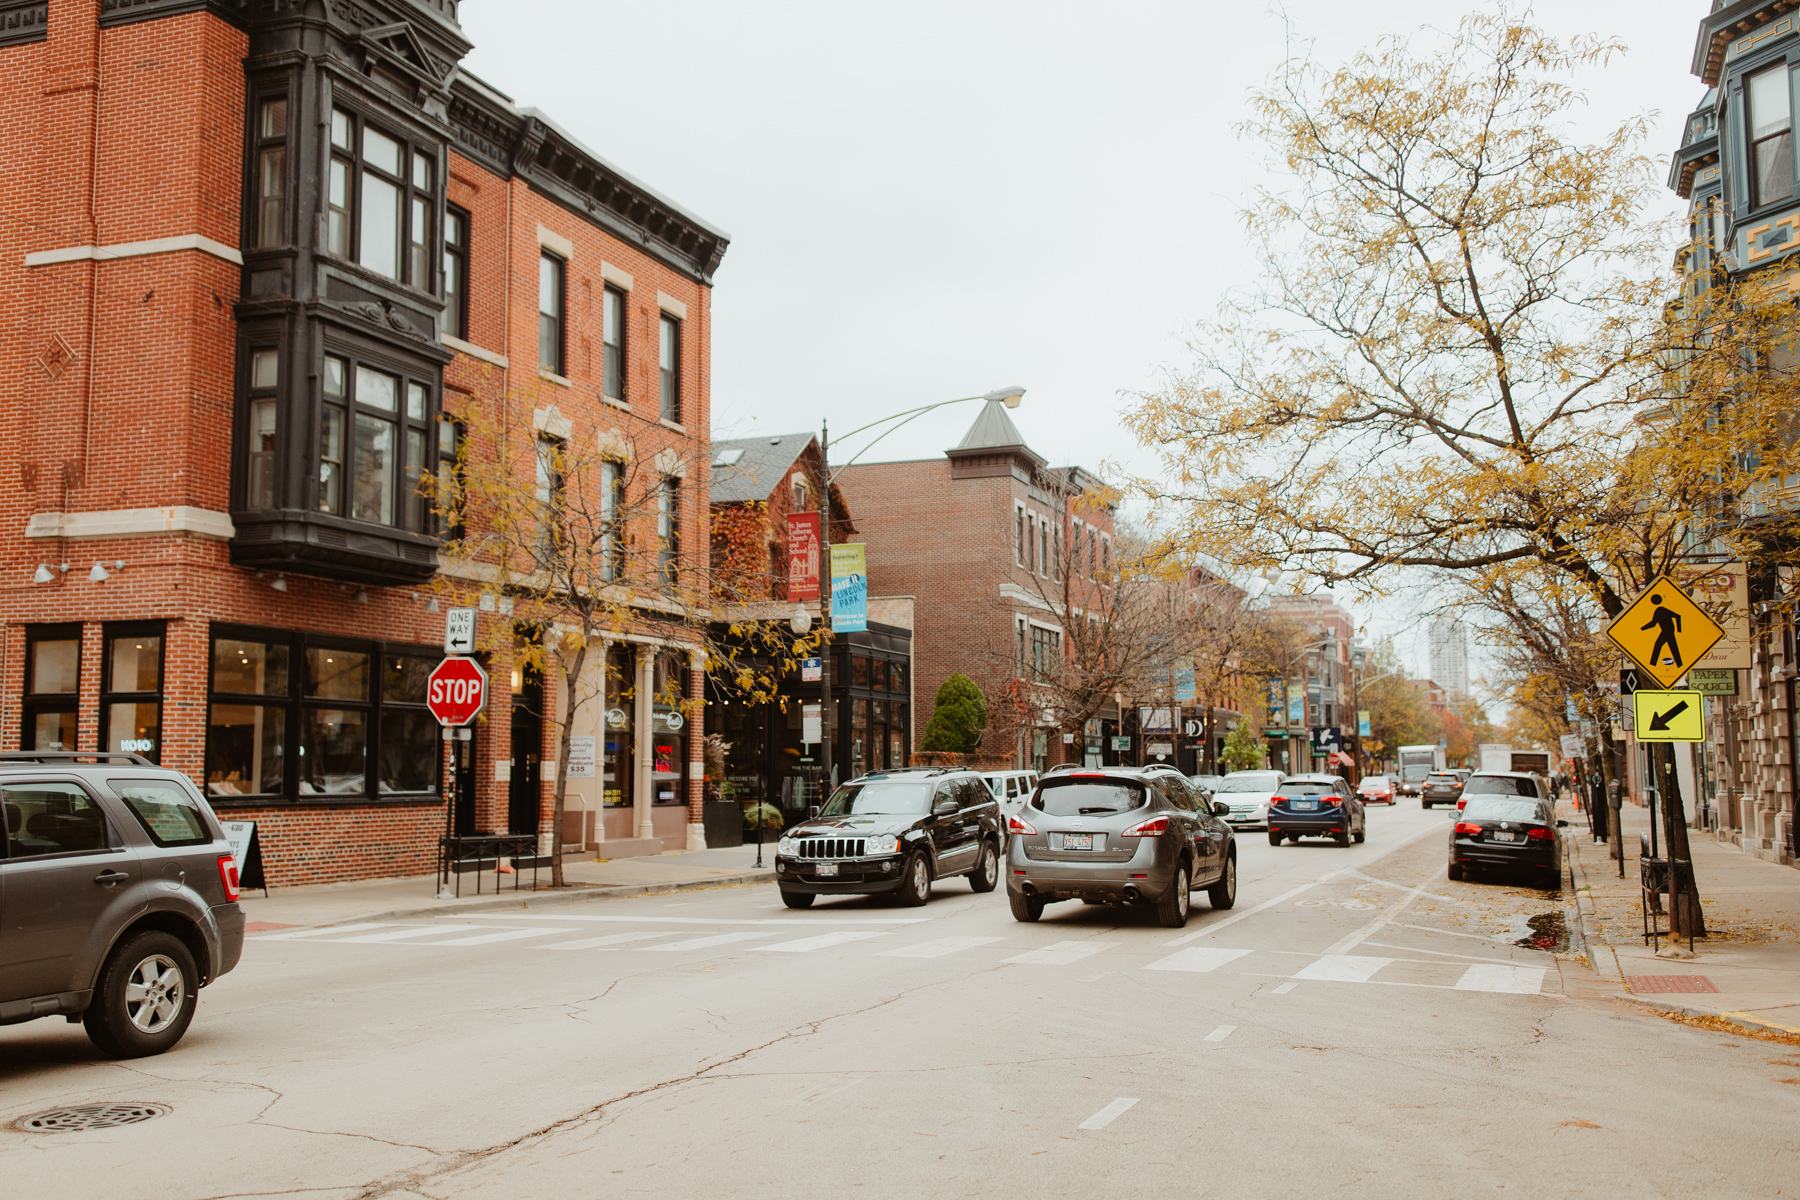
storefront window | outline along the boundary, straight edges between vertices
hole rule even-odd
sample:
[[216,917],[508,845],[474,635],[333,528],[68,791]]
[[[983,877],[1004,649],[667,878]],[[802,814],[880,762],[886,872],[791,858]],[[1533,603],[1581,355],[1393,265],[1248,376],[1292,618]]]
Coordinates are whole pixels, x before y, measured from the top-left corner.
[[687,801],[686,788],[686,718],[683,703],[687,697],[686,656],[676,652],[663,651],[656,653],[653,678],[655,689],[652,707],[652,777],[653,803],[660,805],[685,805]]
[[160,730],[164,624],[109,625],[105,627],[101,707],[102,721],[102,748],[114,752],[142,754],[154,761],[160,761]]
[[632,646],[616,644],[608,649],[606,668],[606,709],[604,714],[603,803],[607,807],[629,807],[632,803],[635,693]]
[[77,750],[81,630],[80,624],[27,626],[23,748],[42,750]]
[[870,660],[866,657],[854,655],[851,659],[851,674],[850,683],[852,687],[865,688],[870,687]]
[[[854,698],[851,702],[852,719],[851,740],[851,777],[863,774],[868,768],[866,750],[869,730],[868,701]],[[858,659],[854,661],[867,665],[867,659]]]

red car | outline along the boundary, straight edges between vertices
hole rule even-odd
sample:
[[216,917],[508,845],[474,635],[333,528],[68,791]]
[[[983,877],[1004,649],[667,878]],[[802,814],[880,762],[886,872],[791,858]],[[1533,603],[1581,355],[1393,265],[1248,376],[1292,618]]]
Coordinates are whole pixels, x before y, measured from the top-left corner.
[[1365,777],[1358,786],[1358,791],[1365,803],[1384,803],[1391,806],[1396,803],[1395,791],[1392,783],[1386,775],[1375,775]]

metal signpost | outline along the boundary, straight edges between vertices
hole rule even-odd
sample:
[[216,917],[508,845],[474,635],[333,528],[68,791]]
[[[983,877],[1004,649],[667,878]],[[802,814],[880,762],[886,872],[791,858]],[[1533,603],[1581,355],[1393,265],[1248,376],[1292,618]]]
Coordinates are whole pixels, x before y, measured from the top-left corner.
[[457,797],[457,777],[464,745],[472,739],[469,725],[486,707],[490,683],[485,669],[472,655],[475,642],[476,608],[460,608],[447,612],[444,644],[447,656],[427,676],[426,707],[442,728],[444,741],[451,746],[451,770],[445,791],[446,823],[441,854],[440,885],[446,889],[457,851],[455,812]]

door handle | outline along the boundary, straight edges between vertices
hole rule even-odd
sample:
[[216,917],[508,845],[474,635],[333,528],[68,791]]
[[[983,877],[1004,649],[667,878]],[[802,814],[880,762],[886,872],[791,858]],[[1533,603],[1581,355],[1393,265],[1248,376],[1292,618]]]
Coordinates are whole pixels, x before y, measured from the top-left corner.
[[95,877],[94,882],[107,887],[123,883],[129,880],[129,876],[126,872],[108,870],[101,873]]

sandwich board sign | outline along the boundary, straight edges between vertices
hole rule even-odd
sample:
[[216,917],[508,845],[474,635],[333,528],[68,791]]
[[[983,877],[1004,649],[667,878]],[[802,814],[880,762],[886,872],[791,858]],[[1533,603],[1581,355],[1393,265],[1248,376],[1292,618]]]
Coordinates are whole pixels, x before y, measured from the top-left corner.
[[1670,688],[1724,636],[1724,631],[1667,575],[1654,580],[1608,627],[1607,636],[1663,689]]

